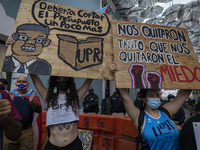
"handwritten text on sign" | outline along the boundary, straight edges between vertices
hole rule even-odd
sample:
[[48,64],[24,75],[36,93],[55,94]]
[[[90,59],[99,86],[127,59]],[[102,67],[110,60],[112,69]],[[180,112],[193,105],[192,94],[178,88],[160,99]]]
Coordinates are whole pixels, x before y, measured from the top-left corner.
[[90,150],[92,142],[93,132],[94,131],[84,130],[78,129],[78,135],[82,143],[82,146],[83,150]]
[[[101,36],[107,35],[110,29],[110,23],[108,18],[105,14],[99,15],[99,13],[82,10],[76,11],[71,8],[66,9],[66,7],[62,7],[62,5],[58,6],[56,5],[52,5],[43,1],[36,1],[33,6],[33,10],[32,14],[36,21],[40,24],[42,24],[51,28],[51,29],[55,29],[79,33],[91,34]],[[102,22],[106,22],[107,24],[103,26]]]
[[2,70],[6,72],[29,73],[33,74],[46,75],[63,76],[83,78],[114,80],[113,72],[110,70],[110,66],[113,60],[110,51],[112,48],[111,15],[101,13],[62,5],[39,0],[22,0],[19,9],[12,36],[16,42],[9,47],[8,48],[6,56]]
[[[170,84],[169,82],[192,83],[196,81],[200,82],[200,69],[199,64],[197,60],[192,46],[190,42],[185,29],[181,28],[177,28],[171,27],[137,23],[123,22],[114,22],[115,26],[114,25],[113,32],[114,35],[113,40],[113,44],[115,52],[114,58],[117,63],[124,67],[123,63],[127,64],[127,69],[122,71],[121,77],[126,72],[127,74],[126,79],[117,81],[117,87],[140,88],[159,88],[157,89],[166,88],[184,88],[180,83],[175,86]],[[193,86],[194,84],[187,88],[191,88],[191,86],[198,88],[197,85]],[[117,76],[121,73],[119,72]],[[190,59],[190,62],[187,60]]]

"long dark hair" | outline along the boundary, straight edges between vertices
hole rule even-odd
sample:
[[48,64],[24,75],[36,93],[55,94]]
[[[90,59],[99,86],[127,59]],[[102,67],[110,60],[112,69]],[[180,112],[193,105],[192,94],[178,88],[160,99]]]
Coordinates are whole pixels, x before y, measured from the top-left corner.
[[[75,83],[73,78],[71,77],[69,77],[68,84],[69,82],[69,87],[67,91],[66,92],[66,107],[71,106],[73,111],[76,115],[77,112],[77,109],[79,109],[79,103],[78,96]],[[54,90],[56,83],[57,76],[51,76],[48,81],[49,85],[47,95],[46,102],[47,100],[47,111],[49,107],[53,107],[57,106],[58,100],[58,90],[57,93],[54,93]]]

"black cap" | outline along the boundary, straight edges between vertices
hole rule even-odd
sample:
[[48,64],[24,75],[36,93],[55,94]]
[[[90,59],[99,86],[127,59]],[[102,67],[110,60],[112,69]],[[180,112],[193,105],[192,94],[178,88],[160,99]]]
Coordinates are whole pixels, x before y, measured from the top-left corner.
[[169,99],[175,98],[176,97],[172,94],[170,94],[166,97]]
[[90,91],[94,91],[92,87],[91,87],[87,90]]

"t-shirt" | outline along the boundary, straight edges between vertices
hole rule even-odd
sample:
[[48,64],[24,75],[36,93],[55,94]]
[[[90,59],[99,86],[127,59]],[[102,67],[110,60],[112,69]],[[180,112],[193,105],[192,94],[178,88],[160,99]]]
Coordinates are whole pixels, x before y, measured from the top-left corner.
[[47,111],[46,118],[46,126],[54,125],[64,123],[76,121],[80,120],[79,119],[79,111],[77,108],[76,115],[73,111],[71,106],[66,107],[66,95],[64,94],[58,94],[58,101],[57,106],[53,107],[49,107]]
[[[196,142],[194,133],[193,122],[200,122],[200,114],[197,115],[192,117],[187,120],[184,125],[182,129],[181,129],[179,141],[180,145],[180,149],[183,150],[197,150]],[[200,142],[199,140],[198,142]]]
[[143,129],[141,133],[142,139],[142,147],[146,149],[153,150],[179,150],[179,141],[178,143],[179,132],[176,126],[166,114],[159,110],[160,114],[159,118],[155,118],[151,117],[148,113],[145,112],[144,128]]
[[11,110],[11,117],[12,115],[14,119],[18,121],[20,121],[22,119],[15,105],[9,95],[6,91],[0,90],[1,96],[2,94],[2,99],[8,99],[11,104],[12,109]]

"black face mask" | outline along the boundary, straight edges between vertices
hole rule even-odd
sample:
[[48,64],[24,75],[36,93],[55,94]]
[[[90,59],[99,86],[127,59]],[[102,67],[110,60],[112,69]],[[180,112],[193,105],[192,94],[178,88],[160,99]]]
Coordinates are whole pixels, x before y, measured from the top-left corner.
[[69,86],[69,82],[67,81],[57,81],[56,86],[58,90],[63,92],[67,90]]
[[5,90],[5,86],[1,85],[0,86],[0,90]]
[[117,95],[120,95],[120,91],[118,89],[116,92]]

